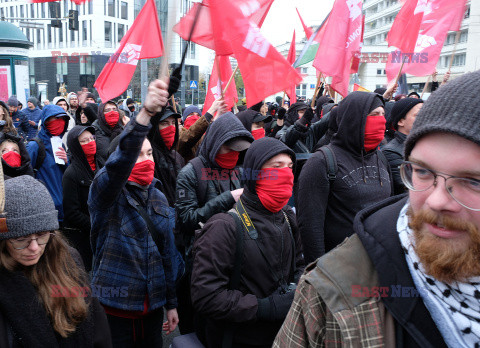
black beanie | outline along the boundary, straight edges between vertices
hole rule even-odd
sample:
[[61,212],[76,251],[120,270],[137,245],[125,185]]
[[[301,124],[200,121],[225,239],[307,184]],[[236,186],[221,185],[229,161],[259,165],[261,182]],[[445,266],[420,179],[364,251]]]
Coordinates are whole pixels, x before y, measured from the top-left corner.
[[390,118],[391,126],[396,130],[398,130],[398,122],[406,117],[407,113],[416,105],[420,103],[424,103],[423,99],[413,98],[405,98],[395,102],[395,103],[392,109]]

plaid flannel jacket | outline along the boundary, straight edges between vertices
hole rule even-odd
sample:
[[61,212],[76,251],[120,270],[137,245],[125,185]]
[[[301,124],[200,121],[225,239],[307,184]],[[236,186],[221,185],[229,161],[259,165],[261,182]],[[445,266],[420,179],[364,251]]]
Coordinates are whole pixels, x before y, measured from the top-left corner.
[[[284,323],[277,336],[273,346],[277,348],[298,347],[393,347],[395,340],[395,328],[392,316],[388,313],[379,297],[375,298],[352,297],[352,285],[359,284],[372,288],[378,284],[378,276],[358,237],[353,235],[338,247],[314,263],[308,266],[298,285],[293,303]],[[369,279],[364,279],[367,274]]]
[[101,303],[114,308],[132,311],[143,311],[145,296],[148,295],[149,311],[165,306],[168,309],[176,308],[177,304],[175,292],[175,287],[177,251],[174,244],[173,232],[175,224],[175,214],[173,209],[169,207],[166,198],[154,185],[159,181],[155,179],[149,187],[146,211],[164,242],[159,251],[148,230],[146,223],[135,208],[136,202],[125,187],[128,178],[139,154],[144,140],[151,126],[143,126],[132,120],[121,135],[118,148],[109,158],[104,167],[97,174],[92,184],[88,202],[92,226],[91,233],[91,241],[94,257],[92,291],[96,291]]

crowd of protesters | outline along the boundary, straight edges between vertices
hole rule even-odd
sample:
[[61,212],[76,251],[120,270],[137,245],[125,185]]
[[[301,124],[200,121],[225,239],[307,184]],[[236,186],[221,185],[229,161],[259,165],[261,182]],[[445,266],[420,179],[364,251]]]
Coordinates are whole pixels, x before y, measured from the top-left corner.
[[97,105],[94,94],[84,91],[58,97],[40,107],[38,99],[31,97],[22,111],[15,96],[0,104],[0,154],[2,159],[5,211],[0,216],[0,347],[163,347],[163,335],[172,333],[178,326],[181,334],[173,343],[175,347],[317,347],[330,346],[475,347],[480,345],[480,166],[479,71],[433,86],[432,94],[425,102],[415,92],[394,97],[397,85],[371,92],[352,92],[337,103],[321,88],[315,102],[300,100],[290,105],[280,98],[274,103],[262,102],[234,113],[218,98],[204,115],[195,104],[180,111],[172,101],[179,83],[175,78],[152,81],[141,110],[130,97],[119,103],[111,99]]

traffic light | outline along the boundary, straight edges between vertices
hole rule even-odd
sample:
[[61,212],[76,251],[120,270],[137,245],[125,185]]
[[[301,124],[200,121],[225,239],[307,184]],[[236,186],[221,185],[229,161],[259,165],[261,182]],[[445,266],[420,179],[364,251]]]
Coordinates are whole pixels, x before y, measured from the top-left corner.
[[78,11],[76,10],[69,10],[69,15],[68,24],[69,30],[73,30],[78,31],[79,29]]
[[62,26],[62,24],[60,18],[61,17],[60,12],[60,3],[56,2],[50,2],[49,5],[49,9],[50,17],[52,18],[56,18],[58,19],[51,20],[51,27],[61,28]]

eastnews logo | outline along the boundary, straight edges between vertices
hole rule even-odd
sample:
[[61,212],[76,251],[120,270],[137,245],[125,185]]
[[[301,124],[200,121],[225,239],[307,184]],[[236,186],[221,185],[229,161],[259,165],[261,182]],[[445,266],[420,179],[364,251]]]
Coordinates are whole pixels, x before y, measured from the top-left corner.
[[260,170],[254,170],[247,168],[240,172],[238,169],[234,170],[209,168],[201,168],[201,180],[212,181],[230,180],[231,175],[235,175],[239,179],[243,181],[250,180],[278,180],[278,170],[272,170],[268,171]]
[[360,285],[351,285],[351,297],[376,298],[384,298],[388,297],[397,298],[407,298],[420,297],[421,295],[419,290],[415,287],[407,287],[399,285],[392,285],[389,287],[364,287]]
[[50,293],[51,297],[86,297],[91,296],[91,297],[114,298],[123,298],[128,297],[128,287],[104,287],[100,286],[86,287],[68,287],[57,285],[52,285]]

